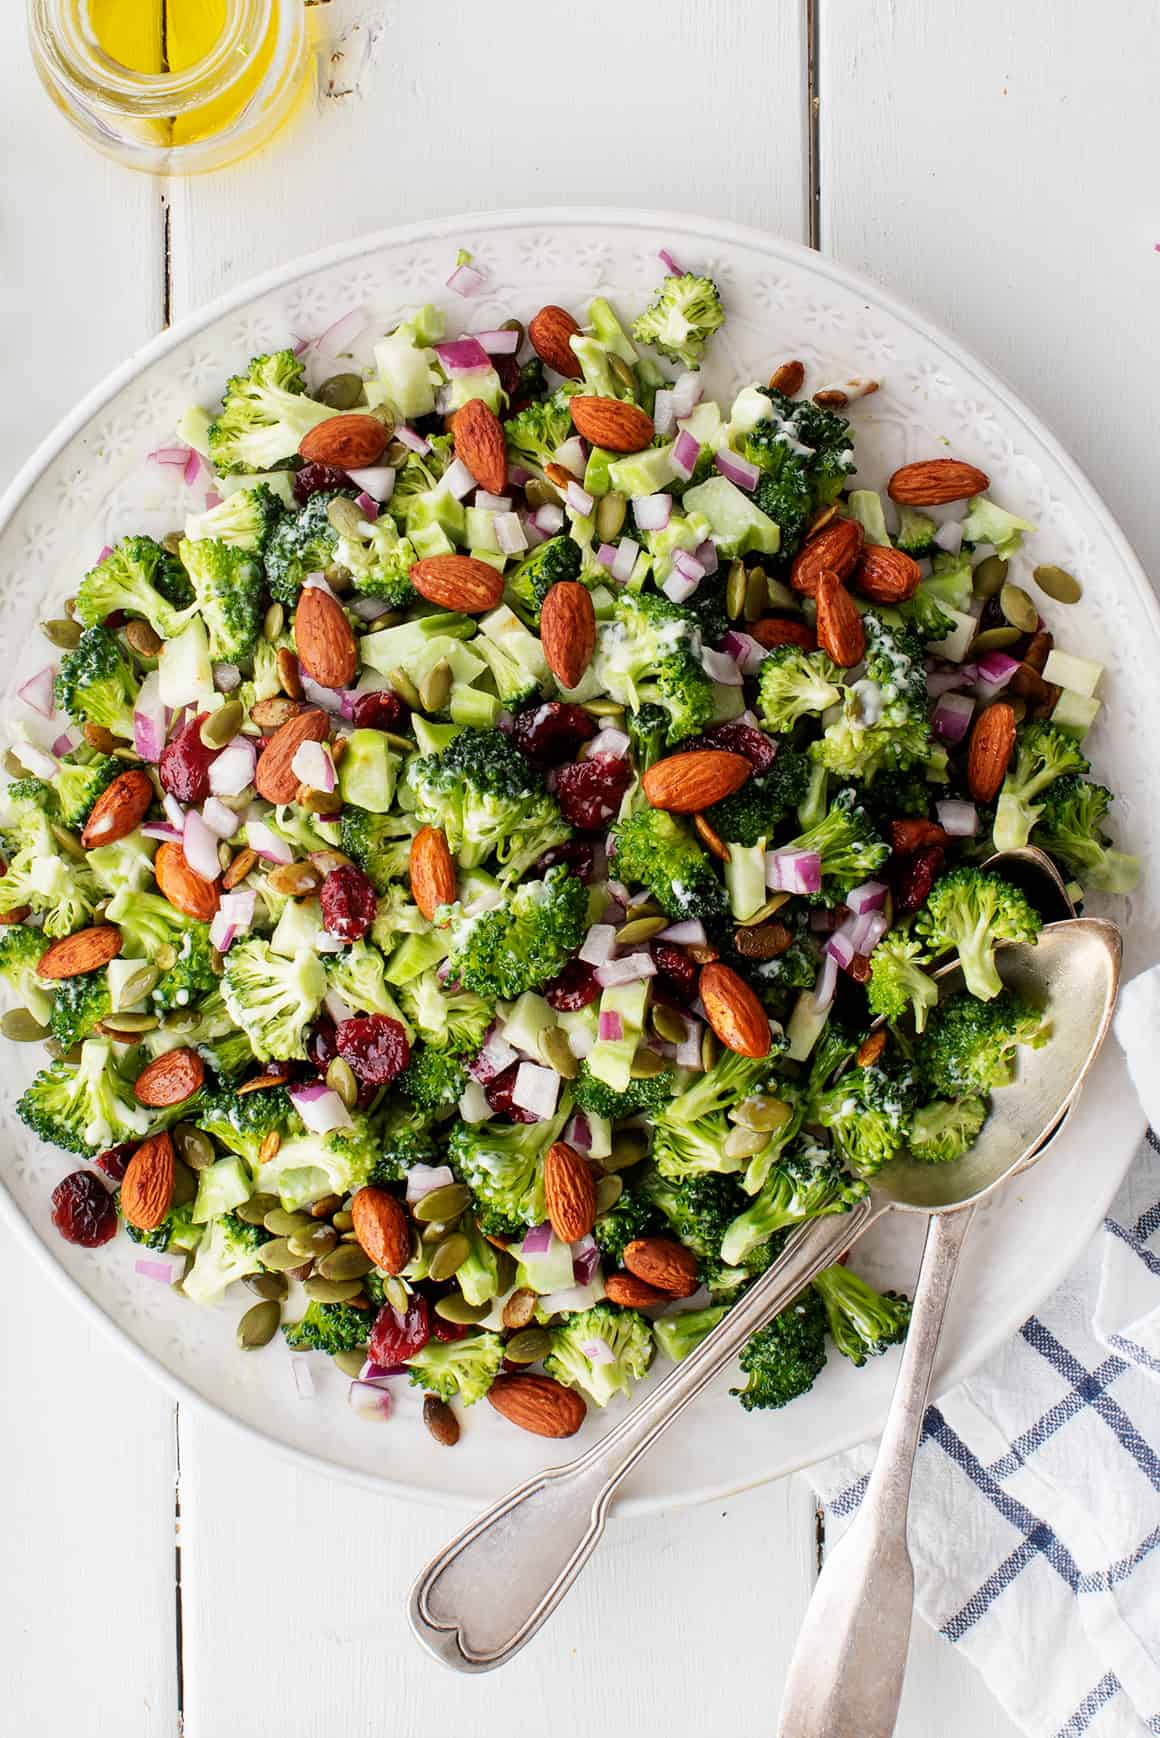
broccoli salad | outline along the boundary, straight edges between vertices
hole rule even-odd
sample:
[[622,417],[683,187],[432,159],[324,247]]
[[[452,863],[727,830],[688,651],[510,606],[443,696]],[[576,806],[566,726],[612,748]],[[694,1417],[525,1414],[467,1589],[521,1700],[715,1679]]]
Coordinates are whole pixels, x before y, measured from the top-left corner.
[[[1109,790],[1092,779],[1083,741],[1098,712],[1099,665],[1057,646],[1039,605],[1075,603],[1079,581],[1022,553],[1031,526],[989,496],[986,474],[949,453],[900,467],[877,492],[856,482],[854,407],[877,383],[806,384],[795,360],[721,404],[707,396],[700,364],[725,314],[717,287],[664,257],[664,282],[630,326],[603,299],[447,339],[443,312],[426,305],[325,381],[308,346],[257,356],[153,458],[210,485],[181,528],[160,540],[131,532],[101,554],[46,632],[56,660],[23,683],[4,766],[0,969],[12,992],[2,1031],[49,1053],[17,1106],[26,1127],[76,1164],[52,1193],[52,1220],[68,1242],[96,1248],[124,1229],[138,1274],[235,1312],[243,1351],[284,1340],[300,1392],[312,1393],[312,1352],[337,1363],[357,1413],[385,1419],[400,1377],[425,1391],[425,1422],[440,1444],[458,1440],[462,1409],[485,1397],[511,1424],[556,1437],[706,1336],[806,1219],[848,1211],[885,1165],[954,1163],[971,1147],[1025,1047],[1050,1041],[1048,1016],[1003,987],[996,948],[1035,940],[1042,918],[1019,889],[981,867],[993,850],[1032,843],[1052,854],[1073,894],[1129,892],[1137,866],[1108,836]],[[776,1409],[811,1387],[832,1347],[859,1366],[905,1336],[910,1304],[837,1264],[751,1339],[741,1358],[743,1407]],[[964,987],[939,999],[932,968],[957,957]],[[468,295],[484,280],[464,258],[451,284]]]

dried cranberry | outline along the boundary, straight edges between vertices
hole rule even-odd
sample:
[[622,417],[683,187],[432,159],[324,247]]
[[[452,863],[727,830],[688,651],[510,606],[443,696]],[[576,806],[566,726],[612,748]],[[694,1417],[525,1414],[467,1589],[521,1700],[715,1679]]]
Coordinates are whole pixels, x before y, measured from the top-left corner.
[[88,1248],[99,1247],[116,1235],[117,1215],[113,1196],[97,1176],[91,1171],[78,1170],[64,1177],[52,1192],[52,1220],[61,1236],[68,1242]]
[[101,1171],[114,1183],[120,1183],[123,1179],[128,1163],[136,1149],[133,1143],[123,1143],[96,1154],[95,1162]]
[[650,945],[650,951],[657,968],[658,978],[663,982],[656,987],[667,987],[680,1004],[686,1005],[696,996],[697,965],[679,946],[662,941],[653,941]]
[[374,728],[389,731],[397,731],[407,721],[409,710],[402,698],[389,688],[369,690],[354,697],[352,708],[352,721],[357,728]]
[[514,1103],[512,1096],[520,1063],[518,1061],[511,1064],[483,1088],[490,1109],[498,1115],[506,1115],[512,1122],[529,1123],[538,1120],[534,1115]]
[[588,1005],[600,995],[601,987],[597,980],[592,966],[578,959],[572,959],[565,966],[559,975],[546,985],[543,993],[550,1006],[558,1011],[574,1011]]
[[297,504],[304,506],[313,493],[352,490],[356,487],[346,472],[339,468],[321,463],[309,463],[293,474],[292,489]]
[[520,384],[521,370],[519,362],[514,354],[492,356],[492,363],[498,375],[504,392],[511,401],[515,398]]
[[379,1085],[389,1082],[406,1067],[409,1059],[409,1045],[405,1030],[399,1022],[385,1015],[365,1014],[338,1023],[335,1030],[335,1041],[339,1056],[348,1062],[359,1080]]
[[596,862],[595,846],[591,841],[575,839],[550,848],[538,859],[533,872],[537,876],[545,875],[549,868],[561,864],[566,865],[581,881],[588,882],[594,874]]
[[194,804],[203,802],[210,794],[208,773],[210,766],[221,749],[207,747],[201,740],[200,729],[208,714],[202,712],[186,722],[176,735],[162,750],[158,767],[160,781],[165,791],[183,803]]
[[605,826],[615,815],[633,777],[631,765],[627,759],[609,754],[598,754],[583,761],[573,762],[558,769],[556,784],[556,796],[564,819],[577,828],[592,830]]
[[337,1054],[335,1022],[328,1016],[322,1015],[311,1031],[306,1046],[308,1059],[319,1073],[324,1073]]
[[761,730],[740,720],[732,720],[714,726],[697,738],[680,744],[680,750],[715,749],[739,754],[749,760],[755,772],[760,774],[767,771],[776,757],[777,745]]
[[319,894],[324,926],[329,933],[347,942],[363,938],[370,929],[376,915],[377,899],[374,887],[363,871],[352,864],[345,864],[332,869],[325,877]]
[[450,1322],[434,1314],[432,1321],[432,1335],[438,1341],[449,1343],[461,1340],[467,1335],[468,1329],[467,1325]]
[[941,871],[945,856],[944,849],[936,844],[919,849],[900,861],[891,862],[890,870],[895,913],[900,915],[917,910],[926,902],[935,879]]
[[402,1314],[387,1303],[380,1309],[371,1331],[368,1348],[371,1361],[380,1365],[388,1366],[400,1363],[422,1350],[430,1337],[431,1327],[429,1306],[425,1297],[417,1293],[411,1296],[406,1312]]
[[581,706],[555,701],[525,709],[514,716],[511,732],[511,741],[537,769],[541,771],[573,759],[584,742],[597,734],[597,723]]

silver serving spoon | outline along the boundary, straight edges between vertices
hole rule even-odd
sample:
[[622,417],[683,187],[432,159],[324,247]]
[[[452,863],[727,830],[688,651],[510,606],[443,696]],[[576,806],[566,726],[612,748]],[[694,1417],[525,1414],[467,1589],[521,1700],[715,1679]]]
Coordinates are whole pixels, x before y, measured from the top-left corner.
[[[849,1249],[873,1222],[891,1210],[941,1216],[980,1200],[1016,1171],[1042,1145],[1079,1089],[1108,1030],[1118,982],[1121,941],[1116,926],[1098,919],[1078,919],[1045,927],[1036,946],[1013,946],[1001,951],[1000,968],[1004,980],[1040,1004],[1067,1010],[1067,1023],[1042,1050],[1025,1052],[1019,1085],[1005,1092],[1001,1114],[990,1117],[974,1149],[954,1166],[931,1167],[898,1160],[849,1213],[812,1220],[795,1232],[774,1264],[742,1297],[713,1332],[617,1425],[577,1459],[535,1475],[489,1509],[429,1564],[412,1588],[408,1613],[416,1636],[438,1659],[460,1671],[475,1672],[496,1668],[528,1642],[564,1597],[602,1535],[612,1494],[657,1438],[742,1347],[751,1334],[794,1298],[815,1275]],[[860,1714],[846,1732],[870,1733]]]
[[[779,1738],[824,1738],[857,1730],[860,1738],[886,1738],[894,1731],[904,1678],[912,1620],[914,1578],[907,1537],[911,1483],[945,1310],[975,1207],[971,1204],[930,1217],[904,1352],[875,1464],[856,1519],[828,1557],[808,1606],[787,1677],[778,1730]],[[1052,860],[1034,846],[994,855],[983,864],[1021,888],[1045,918],[1074,918],[1074,905]],[[1067,1118],[1068,1105],[1020,1169],[1036,1163]]]

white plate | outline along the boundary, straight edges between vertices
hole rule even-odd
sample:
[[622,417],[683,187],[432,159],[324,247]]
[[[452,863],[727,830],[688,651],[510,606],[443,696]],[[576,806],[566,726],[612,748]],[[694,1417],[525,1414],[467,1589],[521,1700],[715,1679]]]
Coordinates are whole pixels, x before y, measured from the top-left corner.
[[[1160,661],[1160,614],[1138,564],[1089,482],[1017,398],[957,345],[876,287],[802,248],[747,229],[672,215],[610,211],[537,211],[465,217],[388,232],[331,250],[253,283],[150,344],[86,400],[25,467],[0,511],[0,661],[24,677],[46,660],[35,623],[58,608],[103,544],[132,529],[162,534],[180,522],[188,498],[176,475],[143,462],[150,448],[170,442],[177,413],[193,398],[212,405],[226,378],[255,354],[319,332],[350,307],[366,309],[369,341],[423,299],[445,303],[452,328],[486,329],[554,300],[579,313],[598,290],[631,316],[660,276],[658,247],[720,282],[730,317],[713,350],[709,386],[722,395],[793,355],[805,361],[811,386],[855,373],[880,378],[883,389],[854,408],[861,482],[878,487],[897,463],[948,452],[984,467],[999,501],[1041,526],[1014,574],[1043,559],[1082,575],[1086,594],[1077,609],[1050,608],[1068,646],[1107,665],[1104,712],[1089,741],[1096,769],[1116,789],[1118,833],[1144,860],[1142,889],[1114,912],[1126,926],[1128,971],[1155,958],[1160,913],[1154,846],[1152,697]],[[5,1215],[91,1314],[114,1329],[156,1375],[288,1451],[382,1490],[476,1505],[560,1454],[559,1448],[513,1430],[483,1404],[466,1413],[462,1442],[452,1454],[435,1448],[419,1421],[419,1394],[396,1382],[396,1417],[386,1426],[360,1422],[345,1405],[345,1383],[325,1359],[312,1358],[316,1396],[299,1399],[283,1347],[243,1357],[232,1346],[241,1299],[206,1312],[133,1272],[134,1249],[122,1237],[95,1254],[63,1244],[48,1219],[51,1187],[74,1163],[58,1150],[33,1142],[11,1112],[31,1059],[6,1047],[0,1077]],[[944,1333],[936,1390],[960,1379],[1026,1318],[1066,1271],[1094,1229],[1129,1162],[1143,1125],[1116,1047],[1109,1045],[1050,1159],[979,1212]],[[634,1511],[719,1497],[810,1462],[879,1431],[894,1376],[896,1354],[857,1371],[835,1354],[811,1394],[781,1413],[745,1415],[720,1384],[654,1451],[628,1485],[622,1507]],[[911,1288],[921,1227],[894,1223],[861,1247],[859,1265],[873,1281]],[[462,244],[486,274],[486,292],[469,302],[441,289]],[[573,1450],[604,1422],[593,1414]]]

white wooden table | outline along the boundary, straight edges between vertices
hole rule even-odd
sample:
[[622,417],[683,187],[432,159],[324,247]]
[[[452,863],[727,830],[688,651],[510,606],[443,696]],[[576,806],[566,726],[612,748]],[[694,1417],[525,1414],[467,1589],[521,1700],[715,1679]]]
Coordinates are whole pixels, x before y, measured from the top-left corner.
[[[755,223],[816,245],[909,296],[1009,377],[1087,465],[1146,562],[1160,568],[1160,527],[1153,508],[1160,222],[1149,133],[1158,36],[1152,0],[1123,0],[1103,15],[1081,0],[773,0],[510,1],[487,9],[463,0],[322,0],[318,95],[270,152],[222,175],[172,187],[125,173],[90,154],[55,115],[33,78],[15,0],[1,8],[0,203],[0,481],[84,389],[172,318],[293,255],[394,222],[489,207],[576,202],[680,207]],[[189,1738],[347,1733],[372,1738],[572,1738],[603,1731],[641,1738],[767,1734],[822,1545],[808,1484],[789,1480],[721,1506],[615,1527],[563,1616],[500,1677],[456,1678],[421,1657],[404,1627],[403,1597],[415,1570],[460,1521],[433,1509],[408,1508],[293,1469],[214,1418],[174,1403],[83,1324],[24,1253],[8,1251],[1,1328],[0,1635],[6,1660],[3,1728],[27,1738],[160,1738],[183,1729]],[[901,1738],[1010,1738],[1014,1728],[953,1650],[923,1630],[914,1643]],[[558,68],[566,85],[543,87],[542,68]]]

